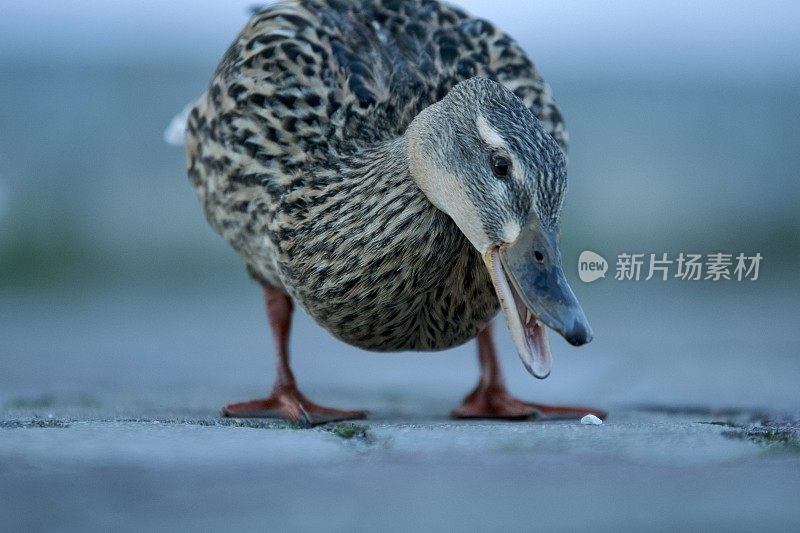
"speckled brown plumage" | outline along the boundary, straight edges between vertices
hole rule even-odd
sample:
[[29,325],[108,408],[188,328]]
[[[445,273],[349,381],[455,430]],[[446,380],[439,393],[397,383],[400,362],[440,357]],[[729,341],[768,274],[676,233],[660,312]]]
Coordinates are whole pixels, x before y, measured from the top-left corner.
[[437,350],[469,341],[496,314],[499,304],[480,256],[448,216],[433,206],[410,176],[400,137],[420,111],[443,98],[459,82],[477,76],[493,79],[514,93],[538,118],[563,149],[567,141],[561,117],[546,85],[517,43],[488,22],[473,18],[457,9],[435,1],[342,0],[280,2],[257,12],[225,54],[208,88],[193,109],[188,120],[187,141],[189,175],[211,225],[238,251],[254,278],[284,290],[320,324],[345,342],[372,350]]

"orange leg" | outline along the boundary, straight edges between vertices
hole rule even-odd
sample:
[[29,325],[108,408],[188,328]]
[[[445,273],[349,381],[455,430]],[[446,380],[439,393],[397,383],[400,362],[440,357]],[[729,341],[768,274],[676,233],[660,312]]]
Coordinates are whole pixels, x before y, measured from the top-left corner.
[[293,305],[291,298],[280,290],[272,286],[264,285],[264,295],[268,316],[276,345],[278,360],[276,378],[269,398],[227,405],[222,411],[223,416],[242,418],[250,417],[261,418],[279,418],[297,421],[306,426],[341,420],[366,418],[366,411],[349,411],[323,407],[308,400],[299,390],[289,363],[288,345]]
[[492,338],[492,324],[488,324],[477,336],[480,371],[480,380],[474,390],[466,397],[461,406],[450,414],[455,418],[486,418],[519,420],[530,419],[548,420],[567,419],[578,419],[587,414],[593,414],[603,420],[608,414],[598,409],[583,407],[552,406],[519,400],[510,395],[505,385]]

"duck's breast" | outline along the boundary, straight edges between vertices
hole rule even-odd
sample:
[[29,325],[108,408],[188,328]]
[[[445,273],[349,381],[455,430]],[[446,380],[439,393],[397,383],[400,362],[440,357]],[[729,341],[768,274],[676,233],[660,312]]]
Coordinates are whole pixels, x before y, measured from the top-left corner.
[[430,204],[415,187],[397,183],[380,194],[362,198],[351,190],[344,205],[336,206],[328,199],[321,211],[316,211],[304,202],[304,214],[290,234],[284,233],[277,258],[284,286],[317,322],[343,341],[366,349],[384,351],[445,349],[468,341],[495,316],[499,308],[488,274],[480,256],[449,218]]

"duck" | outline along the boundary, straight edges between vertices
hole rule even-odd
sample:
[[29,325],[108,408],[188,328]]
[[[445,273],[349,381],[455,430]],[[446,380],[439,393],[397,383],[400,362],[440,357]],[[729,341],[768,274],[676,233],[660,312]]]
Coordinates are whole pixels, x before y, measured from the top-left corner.
[[594,333],[565,277],[559,247],[559,223],[567,185],[566,154],[568,138],[561,114],[548,84],[516,41],[489,22],[437,0],[285,0],[256,10],[220,61],[204,94],[190,108],[184,134],[189,179],[210,225],[231,245],[262,290],[277,357],[276,379],[267,398],[228,404],[222,411],[223,416],[281,418],[309,425],[367,417],[367,411],[338,409],[314,403],[301,392],[290,365],[289,342],[293,311],[297,305],[333,336],[355,347],[380,352],[445,350],[476,339],[480,373],[478,384],[450,415],[467,419],[545,420],[607,415],[597,408],[543,405],[514,398],[505,385],[494,342],[493,321],[501,310],[522,364],[536,379],[549,376],[552,360],[546,329],[552,329],[576,347],[590,342]]

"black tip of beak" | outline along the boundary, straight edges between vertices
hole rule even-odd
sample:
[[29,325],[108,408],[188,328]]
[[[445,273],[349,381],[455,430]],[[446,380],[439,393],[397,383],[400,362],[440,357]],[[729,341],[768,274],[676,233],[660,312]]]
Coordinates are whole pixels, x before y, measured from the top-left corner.
[[582,322],[576,322],[571,330],[565,333],[564,337],[572,346],[580,346],[589,343],[593,338],[593,333],[590,327],[586,324]]

